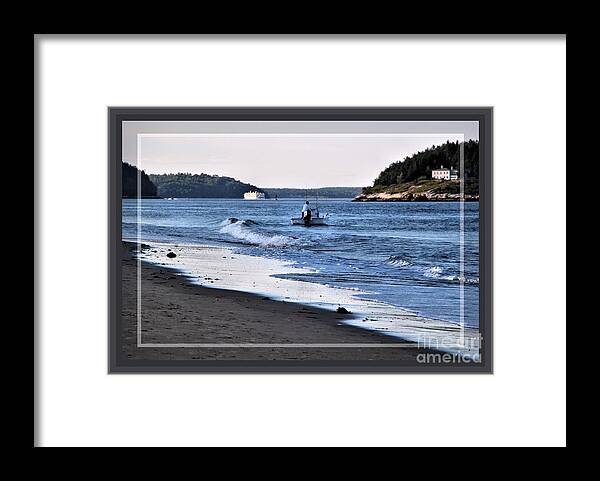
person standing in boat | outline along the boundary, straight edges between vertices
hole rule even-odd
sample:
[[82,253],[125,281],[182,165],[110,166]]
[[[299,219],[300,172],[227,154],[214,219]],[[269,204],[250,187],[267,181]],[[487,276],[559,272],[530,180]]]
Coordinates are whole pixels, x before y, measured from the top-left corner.
[[309,202],[310,201],[306,200],[302,210],[302,217],[304,221],[305,226],[309,226],[312,215],[311,210],[309,206]]

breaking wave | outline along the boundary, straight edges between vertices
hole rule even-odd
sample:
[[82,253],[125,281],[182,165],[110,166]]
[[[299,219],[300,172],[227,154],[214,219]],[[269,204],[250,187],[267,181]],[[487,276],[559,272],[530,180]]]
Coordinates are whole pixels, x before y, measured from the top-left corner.
[[258,223],[251,220],[241,220],[232,217],[227,219],[220,224],[222,225],[220,232],[228,235],[244,243],[264,247],[285,247],[295,245],[298,243],[297,239],[282,235],[270,235],[250,228]]
[[[462,277],[458,275],[443,275],[443,268],[437,266],[433,266],[424,270],[423,273],[424,276],[429,278],[440,279],[440,280],[460,282]],[[465,276],[464,281],[465,284],[479,284],[479,278],[466,278]]]

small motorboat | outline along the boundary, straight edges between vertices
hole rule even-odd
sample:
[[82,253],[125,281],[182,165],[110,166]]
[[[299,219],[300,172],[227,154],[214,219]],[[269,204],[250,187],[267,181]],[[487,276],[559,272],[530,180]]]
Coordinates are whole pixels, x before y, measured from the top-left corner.
[[291,225],[314,226],[322,226],[327,225],[325,222],[326,216],[313,216],[308,220],[306,220],[302,217],[291,217]]
[[311,226],[323,226],[327,225],[325,221],[328,214],[324,216],[320,215],[318,204],[318,197],[314,208],[310,209],[309,207],[308,212],[303,211],[301,216],[297,217],[291,217],[291,225],[299,225],[308,227]]

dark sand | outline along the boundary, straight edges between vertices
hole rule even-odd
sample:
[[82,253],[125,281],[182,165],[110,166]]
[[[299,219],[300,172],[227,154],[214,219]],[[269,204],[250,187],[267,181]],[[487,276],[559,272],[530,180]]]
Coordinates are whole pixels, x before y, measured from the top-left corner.
[[[277,301],[247,293],[194,285],[173,270],[142,262],[141,277],[141,338],[143,344],[208,343],[231,344],[247,343],[356,344],[373,344],[373,347],[159,347],[137,347],[137,263],[132,256],[134,244],[124,242],[122,264],[122,339],[121,356],[131,360],[383,360],[395,361],[402,365],[418,365],[416,358],[419,352],[433,352],[397,338],[346,325],[341,322],[352,316],[294,303]],[[381,343],[396,343],[394,347],[379,347]]]

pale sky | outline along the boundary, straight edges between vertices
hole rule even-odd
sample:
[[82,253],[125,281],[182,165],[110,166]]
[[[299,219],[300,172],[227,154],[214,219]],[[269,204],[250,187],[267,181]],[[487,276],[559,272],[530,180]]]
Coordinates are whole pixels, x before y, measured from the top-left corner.
[[232,177],[262,188],[275,187],[309,188],[331,186],[348,186],[363,187],[371,184],[377,175],[391,163],[424,149],[448,141],[478,139],[478,122],[257,122],[124,122],[123,137],[123,161],[138,165],[137,145],[141,147],[140,168],[151,174],[184,172],[214,174]]

